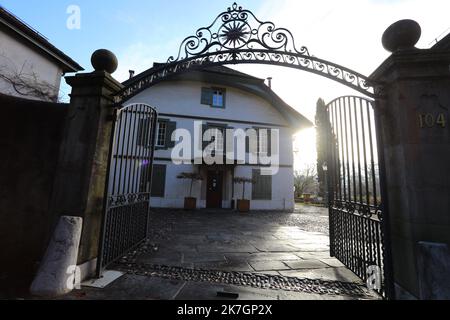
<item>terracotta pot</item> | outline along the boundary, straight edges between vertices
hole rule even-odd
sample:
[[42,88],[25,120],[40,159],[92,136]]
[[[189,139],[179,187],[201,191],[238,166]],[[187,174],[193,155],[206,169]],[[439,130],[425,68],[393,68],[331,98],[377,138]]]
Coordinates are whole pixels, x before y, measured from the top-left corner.
[[196,206],[197,199],[195,198],[187,197],[186,199],[185,197],[184,208],[186,210],[196,210],[197,208],[197,204]]
[[238,211],[242,213],[246,213],[250,211],[250,201],[248,200],[239,200],[238,199],[237,204]]

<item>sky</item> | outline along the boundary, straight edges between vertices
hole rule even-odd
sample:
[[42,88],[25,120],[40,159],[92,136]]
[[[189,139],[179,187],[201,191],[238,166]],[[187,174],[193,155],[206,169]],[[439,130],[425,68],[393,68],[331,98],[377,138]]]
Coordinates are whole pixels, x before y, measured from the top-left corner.
[[[168,1],[159,0],[0,0],[0,4],[44,35],[52,43],[83,66],[87,71],[91,71],[90,56],[96,49],[105,48],[115,52],[119,61],[119,67],[114,76],[121,81],[128,79],[128,70],[134,70],[138,73],[150,68],[154,62],[165,62],[169,57],[178,53],[179,46],[184,38],[194,34],[197,29],[209,25],[217,15],[232,5],[233,1],[213,0]],[[260,20],[274,22],[276,26],[289,29],[293,34],[297,47],[306,46],[312,55],[347,67],[368,76],[390,55],[381,45],[382,33],[393,23],[401,19],[414,19],[422,26],[422,36],[417,48],[428,48],[450,31],[450,22],[448,18],[450,7],[449,0],[280,0],[241,0],[238,4],[254,12]],[[297,70],[280,67],[256,65],[240,65],[231,67],[261,78],[273,77],[272,89],[290,105],[313,121],[316,103],[319,97],[328,102],[342,95],[359,94],[351,89],[327,79]],[[296,169],[315,162],[315,140],[314,129],[297,134],[296,150]],[[67,8],[71,5],[77,5],[81,10],[81,29],[67,29]],[[62,94],[67,96],[71,89],[66,85],[62,85]]]

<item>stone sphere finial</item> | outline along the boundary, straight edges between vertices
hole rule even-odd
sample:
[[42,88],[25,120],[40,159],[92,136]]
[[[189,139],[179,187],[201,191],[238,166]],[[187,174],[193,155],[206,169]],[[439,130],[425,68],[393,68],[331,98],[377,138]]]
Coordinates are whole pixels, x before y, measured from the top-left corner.
[[421,27],[417,22],[413,20],[406,19],[398,21],[390,26],[384,33],[382,38],[382,42],[383,46],[387,51],[394,52],[401,49],[411,49],[415,47],[421,36]]
[[118,64],[118,60],[116,56],[111,51],[104,49],[99,49],[93,53],[91,59],[91,63],[95,70],[96,71],[105,71],[111,74],[115,72],[117,70]]

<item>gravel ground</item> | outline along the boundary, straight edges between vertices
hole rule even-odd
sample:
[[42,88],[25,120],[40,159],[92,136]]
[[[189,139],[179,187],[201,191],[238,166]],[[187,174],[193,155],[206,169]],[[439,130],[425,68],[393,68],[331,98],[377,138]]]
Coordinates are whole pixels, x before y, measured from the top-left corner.
[[277,221],[283,222],[287,225],[292,226],[296,226],[305,231],[312,232],[319,232],[324,234],[329,235],[329,213],[327,208],[312,206],[301,205],[297,205],[294,213],[286,214],[285,220],[281,220],[284,218],[279,217]]

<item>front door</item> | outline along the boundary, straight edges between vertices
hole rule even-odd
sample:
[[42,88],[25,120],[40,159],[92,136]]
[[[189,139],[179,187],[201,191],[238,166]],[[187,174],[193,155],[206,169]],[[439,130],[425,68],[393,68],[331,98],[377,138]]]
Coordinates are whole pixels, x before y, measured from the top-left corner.
[[207,186],[207,202],[206,204],[207,208],[222,208],[223,192],[223,171],[208,171]]

